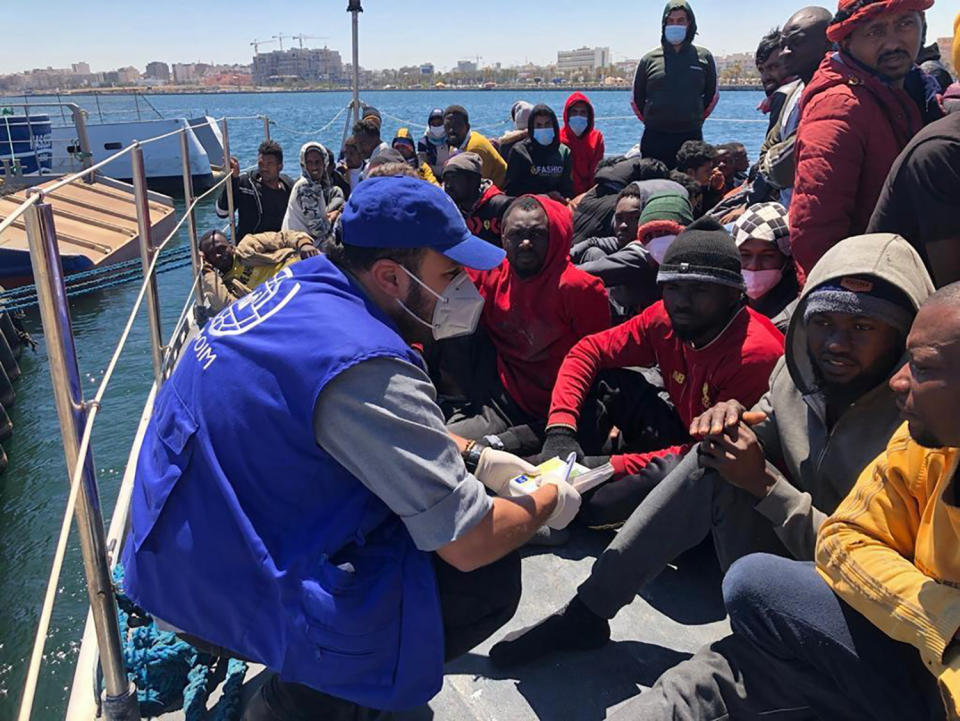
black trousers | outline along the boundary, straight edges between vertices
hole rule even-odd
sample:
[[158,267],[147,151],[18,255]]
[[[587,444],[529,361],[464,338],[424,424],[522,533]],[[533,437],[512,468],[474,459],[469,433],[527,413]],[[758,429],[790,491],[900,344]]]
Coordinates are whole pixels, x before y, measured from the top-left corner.
[[645,127],[641,141],[641,153],[644,158],[655,158],[665,163],[669,169],[676,169],[676,155],[683,143],[689,140],[703,140],[702,129],[679,133],[659,131]]
[[[461,656],[481,643],[508,622],[517,609],[521,594],[520,555],[515,552],[494,563],[470,573],[460,572],[434,555],[434,562],[444,627],[445,660],[449,661]],[[272,675],[265,683],[244,712],[243,721],[371,721],[389,718],[389,714],[325,694],[300,684],[281,681],[277,675]]]
[[453,433],[469,440],[482,440],[485,436],[494,435],[500,439],[504,450],[523,456],[538,454],[543,442],[545,419],[532,416],[519,406],[503,386],[499,376],[496,350],[481,328],[472,336],[443,341],[435,344],[426,355],[432,376],[438,377],[446,389],[455,389],[456,398],[448,397],[441,399],[441,407],[447,419],[447,428]]
[[[578,438],[586,456],[652,452],[687,442],[689,436],[663,386],[661,377],[656,369],[621,368],[601,372],[582,407],[578,430]],[[655,459],[636,474],[606,483],[584,495],[578,520],[589,527],[615,526],[623,523],[657,484],[678,464],[682,456],[672,455]],[[616,426],[620,432],[616,440],[610,440],[610,430]]]

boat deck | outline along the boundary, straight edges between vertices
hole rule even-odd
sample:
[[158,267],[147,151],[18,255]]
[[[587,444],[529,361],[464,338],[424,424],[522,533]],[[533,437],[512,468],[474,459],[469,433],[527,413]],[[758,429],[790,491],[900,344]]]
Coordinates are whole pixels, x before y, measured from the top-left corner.
[[[577,719],[581,721],[600,721],[619,706],[654,683],[661,673],[687,658],[700,647],[730,632],[720,597],[721,574],[709,541],[683,555],[612,621],[612,642],[597,651],[559,654],[530,665],[503,671],[493,667],[486,656],[489,648],[511,630],[534,623],[566,603],[589,572],[593,562],[614,534],[576,529],[570,543],[560,548],[528,548],[523,551],[523,597],[515,618],[488,641],[447,666],[443,689],[427,706],[392,716],[397,721],[525,721],[539,719]],[[251,668],[243,695],[252,695],[262,679],[262,668]],[[211,696],[209,719],[215,716],[218,693]],[[162,715],[164,721],[180,721],[182,712]]]
[[[46,200],[52,205],[60,250],[66,273],[113,264],[137,257],[139,253],[138,239],[139,235],[132,185],[99,176],[95,182],[70,184],[45,195]],[[24,218],[20,218],[0,234],[0,276],[7,286],[30,281],[28,244]],[[156,243],[168,234],[176,222],[173,201],[169,197],[150,192],[148,200],[150,210],[151,236]],[[27,197],[28,188],[0,197],[0,221],[12,213]],[[51,180],[29,189],[42,191],[58,181]]]

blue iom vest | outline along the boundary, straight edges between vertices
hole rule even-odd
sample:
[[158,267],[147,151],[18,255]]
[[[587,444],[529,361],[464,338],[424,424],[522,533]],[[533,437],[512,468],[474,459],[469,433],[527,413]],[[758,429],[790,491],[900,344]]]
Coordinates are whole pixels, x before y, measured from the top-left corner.
[[[424,704],[442,684],[443,637],[441,613],[431,555],[417,549],[402,522],[383,502],[314,442],[313,413],[318,394],[340,373],[365,359],[393,356],[420,365],[419,356],[402,341],[393,325],[340,270],[322,256],[291,266],[213,318],[185,350],[175,371],[159,393],[139,456],[131,506],[131,527],[123,550],[126,592],[144,609],[188,633],[267,666],[288,680],[373,708],[395,710]],[[358,447],[372,439],[357,438]]]

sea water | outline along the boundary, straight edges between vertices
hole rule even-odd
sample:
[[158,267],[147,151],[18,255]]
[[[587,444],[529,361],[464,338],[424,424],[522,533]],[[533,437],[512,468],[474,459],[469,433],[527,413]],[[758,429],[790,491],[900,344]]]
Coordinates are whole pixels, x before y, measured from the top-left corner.
[[[11,462],[0,483],[0,720],[15,717],[67,495],[67,478],[39,316],[34,309],[27,312],[26,327],[39,343],[36,353],[26,349],[20,361],[23,375],[16,383],[17,403],[10,411],[15,435],[4,444]],[[231,149],[244,167],[255,163],[257,146],[263,138],[263,123],[257,116],[269,116],[271,137],[281,143],[285,153],[284,172],[294,179],[299,175],[298,148],[309,139],[340,148],[349,93],[167,94],[135,102],[131,96],[73,96],[66,99],[88,109],[90,123],[130,120],[162,116],[167,117],[227,116],[238,118],[229,124]],[[140,318],[106,396],[93,438],[94,458],[105,516],[108,521],[130,447],[153,376],[145,317]],[[387,91],[362,93],[362,99],[382,111],[384,139],[389,140],[399,127],[408,127],[416,138],[422,134],[430,109],[456,103],[468,108],[474,129],[494,137],[510,129],[509,108],[516,99],[548,103],[560,114],[569,90],[531,90],[519,91]],[[33,718],[50,719],[63,717],[88,604],[78,545],[74,534],[61,578]],[[70,300],[71,313],[85,395],[93,396],[139,289],[134,283]],[[708,142],[740,141],[755,160],[766,131],[766,118],[754,109],[763,98],[760,92],[725,92],[703,131]],[[643,127],[631,112],[629,91],[588,92],[596,109],[597,127],[605,134],[607,154],[623,153],[639,141]],[[183,268],[158,276],[164,339],[175,325],[190,283],[189,269]],[[219,226],[211,199],[199,208],[198,232]],[[23,102],[22,97],[10,97],[8,102]],[[33,98],[37,103],[57,98]],[[242,411],[224,407],[225,413]]]

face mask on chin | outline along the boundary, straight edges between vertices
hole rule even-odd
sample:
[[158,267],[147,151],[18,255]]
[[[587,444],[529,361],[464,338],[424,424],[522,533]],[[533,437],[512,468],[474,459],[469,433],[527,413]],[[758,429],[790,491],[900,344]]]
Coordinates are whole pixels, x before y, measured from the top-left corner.
[[664,36],[668,43],[675,45],[681,44],[686,38],[688,29],[688,25],[667,25],[664,29]]
[[583,116],[573,116],[568,119],[567,124],[573,133],[574,132],[577,136],[581,136],[586,131],[589,121],[587,117]]
[[751,300],[755,300],[764,296],[780,283],[783,276],[783,269],[761,270],[757,271],[744,269],[742,273],[746,287],[746,294]]
[[476,330],[484,304],[484,300],[475,287],[466,272],[462,271],[450,282],[442,294],[438,294],[402,265],[400,266],[411,279],[436,298],[436,302],[431,322],[425,321],[397,298],[398,303],[405,312],[422,325],[431,329],[434,340],[440,340],[472,335]]

